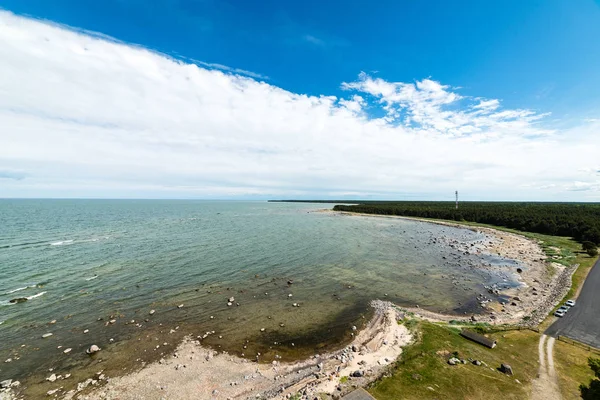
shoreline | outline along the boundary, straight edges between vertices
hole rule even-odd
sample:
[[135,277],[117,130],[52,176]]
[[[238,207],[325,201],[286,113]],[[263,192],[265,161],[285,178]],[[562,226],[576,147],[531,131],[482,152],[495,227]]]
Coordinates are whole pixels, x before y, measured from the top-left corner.
[[[464,225],[458,223],[414,217],[360,213],[323,209],[318,212],[326,212],[353,217],[386,218],[410,220],[470,230],[482,233],[493,238],[483,247],[487,253],[518,261],[525,266],[517,274],[522,285],[519,287],[498,291],[507,297],[505,304],[493,301],[489,302],[485,300],[485,294],[481,293],[478,299],[484,299],[481,305],[482,313],[469,316],[462,316],[432,312],[418,307],[401,307],[401,309],[433,322],[448,322],[453,320],[467,322],[482,322],[494,325],[516,325],[530,327],[535,327],[544,320],[555,306],[569,291],[571,284],[570,278],[576,269],[576,265],[568,267],[553,262],[549,264],[553,274],[549,277],[547,257],[538,242],[525,236],[488,227]],[[459,245],[459,250],[468,251],[467,245]],[[493,294],[492,289],[487,290]]]
[[[483,233],[488,240],[480,251],[516,260],[522,263],[523,269],[518,275],[522,286],[500,291],[510,300],[506,303],[482,301],[481,313],[469,315],[457,315],[436,313],[417,307],[402,307],[376,300],[372,302],[375,313],[364,329],[360,329],[350,344],[338,350],[300,360],[287,362],[260,363],[223,352],[216,351],[192,337],[183,338],[174,349],[174,353],[154,362],[143,363],[140,369],[106,378],[102,372],[84,379],[79,375],[77,384],[82,390],[76,392],[72,381],[62,390],[57,380],[54,396],[60,398],[106,399],[111,398],[196,398],[202,393],[201,398],[248,398],[260,394],[270,398],[284,399],[287,394],[302,393],[313,396],[320,392],[342,394],[353,385],[362,386],[378,378],[389,364],[394,362],[411,338],[405,327],[395,322],[406,312],[414,313],[417,317],[434,322],[483,322],[496,325],[536,326],[568,291],[570,283],[560,286],[573,270],[556,263],[553,277],[547,276],[546,256],[536,241],[517,234],[503,232],[492,228],[467,226],[456,223],[399,216],[390,216],[319,210],[325,212],[352,216],[398,218],[449,226]],[[474,251],[467,244],[454,241],[446,244],[461,252]],[[356,371],[363,371],[363,376],[350,378],[347,385],[340,385],[340,377],[352,375]],[[362,348],[371,342],[370,349]],[[353,351],[353,346],[357,346],[358,351]]]
[[113,378],[100,375],[80,383],[81,390],[59,391],[53,393],[64,399],[78,398],[91,400],[108,399],[157,399],[166,398],[189,399],[241,399],[254,398],[287,399],[299,392],[303,398],[314,398],[319,393],[334,393],[341,396],[380,377],[395,361],[402,352],[402,348],[413,340],[412,335],[405,326],[397,322],[404,318],[404,314],[392,303],[375,300],[370,303],[375,313],[365,328],[358,332],[350,344],[339,350],[323,354],[317,354],[305,360],[287,363],[275,361],[269,364],[258,363],[223,352],[219,353],[202,345],[198,340],[188,337],[168,356],[133,373]]

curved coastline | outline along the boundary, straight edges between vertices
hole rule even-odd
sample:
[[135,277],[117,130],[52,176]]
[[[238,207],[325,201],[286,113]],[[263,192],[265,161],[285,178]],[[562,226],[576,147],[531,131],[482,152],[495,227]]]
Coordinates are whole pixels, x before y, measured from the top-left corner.
[[[442,314],[428,311],[419,307],[398,307],[388,303],[374,302],[375,316],[360,330],[348,346],[339,350],[297,361],[269,364],[257,363],[223,352],[215,352],[214,347],[200,344],[200,339],[189,337],[179,337],[178,342],[168,346],[175,351],[170,356],[149,364],[141,363],[141,370],[99,379],[93,375],[78,382],[60,382],[65,389],[55,393],[66,397],[89,393],[90,398],[137,398],[145,390],[144,386],[169,392],[171,384],[161,386],[160,382],[172,380],[182,387],[171,394],[179,398],[194,398],[189,386],[198,380],[208,379],[217,392],[223,394],[234,388],[229,397],[245,396],[250,393],[262,393],[272,398],[301,390],[311,392],[334,390],[339,383],[340,369],[356,367],[351,361],[359,358],[352,354],[352,345],[362,346],[378,337],[377,345],[363,355],[368,355],[369,360],[363,365],[368,372],[362,382],[374,380],[401,352],[401,348],[410,341],[409,333],[392,329],[399,325],[395,322],[403,312],[412,312],[425,319],[440,321],[486,322],[492,324],[535,325],[552,308],[558,283],[569,270],[557,263],[555,275],[549,277],[546,270],[546,258],[538,243],[522,236],[489,228],[468,226],[440,221],[415,219],[424,222],[450,226],[482,232],[494,238],[485,248],[487,252],[520,261],[525,267],[519,275],[522,286],[502,291],[509,301],[505,304],[489,302],[483,303],[480,313],[469,315]],[[325,211],[355,217],[416,219],[405,217]],[[393,335],[393,344],[382,353],[377,353],[390,341],[380,338]],[[334,361],[332,371],[318,364]],[[191,367],[191,362],[198,358],[200,363],[198,368]],[[248,372],[240,378],[239,371]],[[81,386],[82,391],[78,392],[74,387]],[[322,377],[315,380],[314,373]],[[132,397],[124,396],[131,391]],[[184,361],[190,360],[190,366]],[[461,251],[468,251],[466,247]],[[213,395],[207,392],[208,397]]]
[[485,248],[488,253],[495,254],[505,258],[517,260],[524,266],[518,274],[522,286],[501,291],[506,297],[504,304],[497,302],[490,302],[481,305],[481,311],[478,315],[466,316],[455,315],[430,311],[419,307],[402,307],[407,311],[434,322],[464,321],[488,323],[494,325],[500,325],[504,324],[534,327],[543,321],[556,304],[565,296],[570,287],[570,278],[577,266],[566,267],[558,263],[548,263],[548,258],[538,242],[525,236],[488,227],[468,225],[452,222],[414,217],[360,213],[324,209],[319,211],[354,217],[404,219],[471,230],[484,233],[494,238]]

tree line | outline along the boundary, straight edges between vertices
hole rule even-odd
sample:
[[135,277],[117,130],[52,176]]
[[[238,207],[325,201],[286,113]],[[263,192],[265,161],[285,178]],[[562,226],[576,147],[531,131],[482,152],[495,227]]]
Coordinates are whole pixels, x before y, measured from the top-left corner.
[[571,237],[580,242],[591,242],[600,246],[600,203],[557,203],[523,202],[461,202],[456,210],[454,202],[429,202],[407,201],[405,202],[367,202],[351,205],[335,205],[333,210],[352,212],[386,215],[392,215],[474,222],[506,227],[517,230],[551,235]]

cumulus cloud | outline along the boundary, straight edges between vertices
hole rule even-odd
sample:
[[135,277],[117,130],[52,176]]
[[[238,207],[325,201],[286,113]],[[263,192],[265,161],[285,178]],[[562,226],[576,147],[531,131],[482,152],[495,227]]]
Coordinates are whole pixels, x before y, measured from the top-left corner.
[[[597,154],[596,125],[561,131],[548,126],[542,113],[531,110],[502,109],[499,100],[474,97],[429,78],[413,82],[390,82],[361,72],[356,81],[341,84],[348,94],[342,98],[325,94],[317,96],[294,93],[256,79],[245,71],[217,67],[213,64],[187,63],[141,48],[0,11],[0,170],[23,171],[23,180],[3,180],[0,196],[138,197],[317,197],[353,194],[389,198],[411,193],[426,198],[451,198],[456,188],[467,198],[502,199],[534,198],[551,200],[561,196],[570,199],[599,199],[597,176],[581,172]],[[572,192],[573,182],[589,183],[590,190]]]

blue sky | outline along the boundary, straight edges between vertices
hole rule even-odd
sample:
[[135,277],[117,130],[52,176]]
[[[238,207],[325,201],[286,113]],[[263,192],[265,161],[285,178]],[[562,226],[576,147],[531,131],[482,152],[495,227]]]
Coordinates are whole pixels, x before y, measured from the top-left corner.
[[[462,189],[473,199],[600,200],[597,124],[600,112],[600,3],[596,1],[367,1],[137,1],[3,0],[3,20],[14,28],[5,36],[5,80],[1,84],[0,122],[27,130],[29,145],[35,147],[34,133],[46,128],[45,140],[71,143],[59,161],[34,151],[25,156],[24,132],[2,138],[15,144],[0,155],[0,197],[203,197],[238,198],[299,197],[446,198],[453,188]],[[201,96],[203,100],[193,112],[212,114],[208,129],[200,129],[205,117],[180,126],[171,134],[153,129],[162,122],[186,120],[181,105]],[[99,105],[120,95],[121,109],[142,104],[136,121],[102,111]],[[185,64],[196,64],[199,81],[192,87],[153,83],[186,75]],[[92,39],[84,31],[106,34],[122,43],[94,38],[97,49],[85,48],[87,59],[73,48]],[[47,104],[65,100],[56,89],[80,100],[65,110]],[[143,127],[145,113],[165,110],[162,121]],[[118,154],[107,169],[99,158],[107,153]],[[27,97],[16,84],[20,80],[32,80]],[[149,164],[152,159],[174,164],[165,169]],[[429,156],[449,157],[447,164],[427,160]],[[115,68],[111,75],[99,71],[104,62]],[[195,155],[208,162],[176,162]],[[281,125],[285,120],[303,128],[297,131]],[[85,149],[85,142],[98,140],[96,149]],[[381,175],[367,182],[361,172]],[[22,67],[41,64],[24,75]],[[19,30],[39,31],[25,38]],[[289,167],[290,156],[300,168]],[[163,54],[182,60],[178,65]],[[61,60],[44,41],[52,43]],[[156,75],[145,76],[156,66]],[[134,55],[145,61],[132,62]]]

